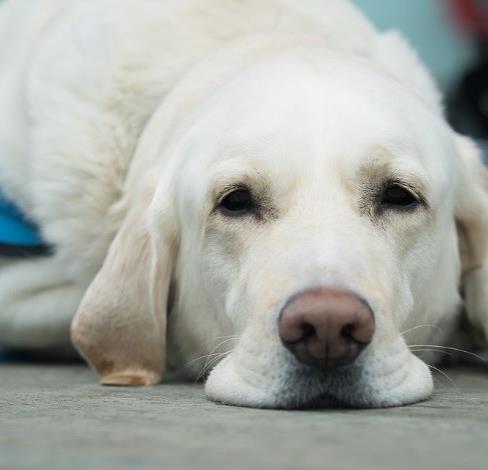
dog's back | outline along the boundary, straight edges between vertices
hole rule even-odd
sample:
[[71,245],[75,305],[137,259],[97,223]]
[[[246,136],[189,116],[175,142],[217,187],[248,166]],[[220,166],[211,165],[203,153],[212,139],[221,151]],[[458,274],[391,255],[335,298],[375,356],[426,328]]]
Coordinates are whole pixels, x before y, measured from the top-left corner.
[[63,2],[59,0],[47,0],[40,2],[25,2],[5,1],[0,4],[0,64],[0,110],[2,114],[2,124],[0,128],[0,187],[27,211],[30,206],[29,201],[29,192],[25,185],[25,179],[29,163],[28,148],[29,120],[25,97],[25,83],[32,58],[39,43],[45,34],[50,22],[60,13]]
[[[0,187],[29,217],[39,224],[45,239],[55,249],[53,257],[36,261],[8,261],[8,268],[0,271],[0,341],[19,346],[47,346],[67,341],[69,323],[88,285],[102,264],[110,244],[124,216],[127,172],[144,127],[166,96],[194,64],[220,48],[240,38],[260,34],[310,35],[323,39],[331,48],[382,61],[400,80],[411,83],[428,100],[436,98],[427,76],[406,47],[393,38],[381,37],[358,10],[344,0],[272,0],[265,2],[258,0],[100,0],[96,2],[53,0],[26,2],[8,0],[0,6],[0,43],[10,45],[0,51],[0,111],[3,117],[0,129]],[[18,295],[12,295],[12,285]]]

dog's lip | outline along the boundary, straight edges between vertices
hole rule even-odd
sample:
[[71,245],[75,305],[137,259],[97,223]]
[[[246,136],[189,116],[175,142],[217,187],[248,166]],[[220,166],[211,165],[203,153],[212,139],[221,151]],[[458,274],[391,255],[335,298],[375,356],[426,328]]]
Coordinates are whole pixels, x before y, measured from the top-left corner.
[[361,397],[361,393],[359,391],[355,400],[354,397],[341,397],[339,393],[334,393],[329,390],[321,390],[314,394],[307,396],[301,401],[290,399],[287,400],[288,402],[284,404],[283,408],[287,409],[306,410],[327,410],[342,409],[346,410],[371,408]]
[[[325,371],[321,371],[306,365],[302,365],[295,370],[300,375],[293,380],[288,389],[283,391],[289,396],[284,401],[284,408],[293,409],[358,409],[368,407],[364,402],[363,385],[361,381],[360,372],[356,364],[346,365],[347,366],[338,367]],[[350,393],[352,388],[355,393]]]
[[291,408],[303,410],[324,409],[336,409],[355,408],[355,407],[327,392],[321,392],[316,395],[310,398],[308,398],[302,402],[290,407]]

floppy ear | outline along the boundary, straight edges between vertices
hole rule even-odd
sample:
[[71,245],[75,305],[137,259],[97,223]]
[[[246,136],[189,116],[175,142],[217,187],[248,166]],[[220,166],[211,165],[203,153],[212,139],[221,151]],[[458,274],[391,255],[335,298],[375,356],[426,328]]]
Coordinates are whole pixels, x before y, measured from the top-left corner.
[[[81,353],[101,375],[101,383],[109,385],[148,385],[157,383],[162,379],[165,368],[166,305],[175,249],[173,221],[167,220],[160,224],[164,234],[150,227],[147,204],[140,205],[130,211],[111,245],[103,266],[89,287],[72,323],[71,333],[73,343]],[[157,217],[169,218],[169,214],[160,212]]]
[[471,323],[485,333],[485,337],[488,341],[488,173],[481,160],[481,153],[474,143],[466,137],[456,136],[457,148],[462,160],[461,177],[456,210],[456,218],[462,266],[462,285],[464,293],[466,313]]

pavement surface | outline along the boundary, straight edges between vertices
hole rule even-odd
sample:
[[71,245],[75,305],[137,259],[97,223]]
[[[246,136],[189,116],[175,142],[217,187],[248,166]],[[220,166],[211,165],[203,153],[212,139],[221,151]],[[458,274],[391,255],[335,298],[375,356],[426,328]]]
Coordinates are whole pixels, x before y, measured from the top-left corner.
[[488,470],[488,371],[486,367],[445,369],[452,382],[439,374],[434,399],[407,407],[372,410],[328,410],[294,411],[257,410],[215,404],[205,399],[202,384],[169,383],[147,388],[110,388],[97,385],[94,373],[85,366],[76,364],[49,365],[0,362],[0,468],[4,470],[27,469],[165,469],[174,470],[195,468],[202,469],[319,469],[324,470],[347,469]]

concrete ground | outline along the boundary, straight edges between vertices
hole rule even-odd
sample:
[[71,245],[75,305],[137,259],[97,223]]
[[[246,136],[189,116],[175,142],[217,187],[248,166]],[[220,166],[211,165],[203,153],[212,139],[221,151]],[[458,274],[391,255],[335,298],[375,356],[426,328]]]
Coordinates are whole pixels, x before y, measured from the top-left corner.
[[191,468],[208,469],[312,469],[465,470],[488,470],[488,368],[446,369],[454,384],[439,374],[434,399],[404,408],[369,410],[276,411],[249,409],[218,405],[206,400],[202,385],[173,383],[147,388],[106,388],[96,384],[96,377],[87,367],[80,365],[41,365],[2,363],[0,367],[0,466],[1,470],[32,469],[164,469],[175,470]]

